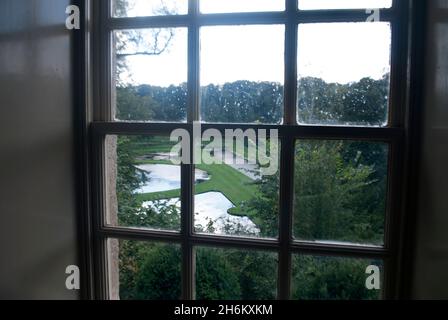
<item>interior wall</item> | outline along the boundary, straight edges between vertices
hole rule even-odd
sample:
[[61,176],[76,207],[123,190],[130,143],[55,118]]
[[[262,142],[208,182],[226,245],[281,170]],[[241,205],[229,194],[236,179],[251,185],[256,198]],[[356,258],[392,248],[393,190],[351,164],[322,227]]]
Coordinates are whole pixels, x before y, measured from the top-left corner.
[[[70,0],[0,0],[0,247],[2,256],[0,262],[0,299],[79,299],[79,292],[65,289],[65,267],[77,263],[75,184],[73,144],[73,101],[71,59],[71,32],[65,28],[65,9]],[[423,129],[423,150],[419,173],[420,187],[413,289],[413,298],[448,298],[448,149],[447,145],[448,137],[448,0],[432,0],[428,2],[428,17],[425,74],[424,124]]]
[[448,142],[448,4],[448,0],[427,0],[428,9],[426,42],[425,83],[425,88],[423,110],[423,119],[422,152],[419,176],[419,200],[416,242],[416,257],[414,270],[413,291],[414,298],[425,299],[448,299]]
[[69,0],[0,0],[0,206],[0,298],[15,299],[75,299],[79,297],[78,291],[68,291],[65,286],[66,275],[65,270],[68,265],[77,264],[74,157],[73,102],[71,60],[71,32],[65,28],[66,10]]

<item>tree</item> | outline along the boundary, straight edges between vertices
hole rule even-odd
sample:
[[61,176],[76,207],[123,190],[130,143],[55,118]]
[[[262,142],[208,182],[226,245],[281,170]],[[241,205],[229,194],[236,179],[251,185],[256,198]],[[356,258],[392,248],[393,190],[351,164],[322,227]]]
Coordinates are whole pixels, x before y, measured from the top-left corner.
[[366,289],[365,285],[366,273],[365,275],[366,266],[373,263],[365,260],[359,260],[347,258],[335,258],[304,256],[294,256],[293,261],[293,287],[292,298],[302,300],[367,300],[379,298],[378,291]]
[[316,141],[306,141],[298,144],[296,149],[295,166],[295,217],[294,232],[297,237],[306,240],[332,240],[354,242],[377,242],[382,236],[382,229],[376,223],[372,223],[371,218],[376,215],[383,217],[383,212],[374,211],[370,212],[363,210],[359,205],[359,199],[376,181],[371,178],[375,169],[360,162],[360,156],[349,161],[344,161],[342,154],[350,142]]
[[277,174],[268,176],[263,176],[261,180],[257,182],[259,193],[252,198],[246,205],[248,211],[256,213],[256,221],[260,231],[260,236],[267,237],[276,237],[278,234],[278,229],[279,225],[278,220],[279,214],[279,193],[280,177],[278,171]]
[[126,88],[118,87],[117,90],[117,105],[118,105],[116,117],[118,119],[128,121],[139,121],[150,120],[153,118],[155,110],[159,109],[158,105],[151,97],[147,96],[139,96],[135,90],[131,87]]
[[321,79],[310,77],[303,78],[299,80],[298,96],[299,102],[298,106],[300,118],[300,121],[309,124],[330,124],[339,125],[343,124],[359,125],[380,126],[384,124],[387,117],[387,113],[389,90],[389,74],[385,74],[381,79],[377,80],[369,78],[364,78],[357,82],[345,84],[331,83],[327,83]]
[[[122,247],[129,254],[125,256],[121,268],[120,280],[127,284],[120,289],[121,299],[156,300],[172,300],[179,299],[181,295],[181,253],[179,247],[172,245],[149,244],[144,245],[137,242],[126,242]],[[241,294],[238,277],[225,255],[218,250],[198,249],[197,254],[196,291],[198,300],[228,300],[241,298]]]
[[[295,150],[294,229],[294,234],[298,239],[313,240],[332,240],[379,244],[383,242],[385,199],[387,172],[387,146],[377,143],[342,141],[300,141]],[[299,109],[302,121],[322,124],[358,123],[378,126],[387,109],[388,75],[380,80],[366,79],[350,84],[329,84],[318,78],[301,79],[299,91]],[[199,299],[221,299],[240,298],[244,299],[275,298],[276,279],[272,276],[277,263],[269,254],[261,252],[250,253],[237,251],[197,250],[197,293]],[[165,287],[166,283],[178,281],[179,255],[177,248],[126,242],[120,248],[120,293],[123,298],[176,299],[180,292],[176,284],[169,288]],[[219,122],[277,122],[281,117],[283,88],[279,84],[239,81],[221,86],[209,85],[202,90],[202,119]],[[340,260],[321,260],[314,257],[306,256],[295,264],[294,281],[298,286],[293,295],[298,298],[374,298],[375,292],[366,292],[364,286],[366,261],[350,259]],[[119,137],[117,192],[119,200],[119,217],[121,225],[175,229],[181,224],[178,208],[160,203],[150,208],[143,208],[133,193],[145,179],[135,166],[135,144],[139,138]],[[186,111],[186,85],[164,88],[147,85],[122,87],[118,89],[121,108],[120,116],[132,120],[152,118],[181,121]],[[279,204],[278,193],[279,175],[265,176],[257,183],[259,192],[244,206],[254,214],[256,223],[264,237],[277,237]]]
[[241,292],[241,300],[271,300],[276,299],[277,293],[277,276],[276,272],[278,264],[278,260],[276,254],[265,252],[245,250],[234,250],[227,253],[227,258],[232,265],[233,265],[234,273],[238,275]]
[[[114,33],[115,57],[115,68],[116,82],[118,86],[126,86],[129,82],[129,75],[126,75],[129,71],[127,59],[132,56],[145,56],[158,55],[162,54],[169,49],[175,34],[174,28],[153,28],[140,30],[135,29],[131,30],[122,30]],[[116,16],[121,17],[126,17],[133,5],[133,2],[128,0],[114,0],[113,10]],[[153,14],[161,14],[165,15],[172,14],[173,10],[166,5],[164,0],[160,0],[160,5]]]
[[175,300],[181,298],[181,253],[178,247],[170,245],[152,245],[152,248],[146,250],[143,255],[144,260],[136,277],[135,298],[141,300]]
[[137,93],[141,98],[149,97],[156,103],[156,107],[152,109],[153,113],[152,119],[160,121],[175,121],[179,122],[186,119],[187,109],[187,97],[188,93],[187,86],[185,83],[178,86],[172,85],[168,87],[162,87],[146,85],[141,85],[137,87]]
[[117,141],[117,165],[116,188],[118,208],[118,220],[120,225],[124,225],[126,226],[133,225],[135,218],[136,209],[139,207],[139,203],[135,197],[134,192],[144,181],[144,176],[137,174],[136,167],[134,166],[135,160],[135,154],[131,144],[132,138],[127,136],[118,136]]
[[240,81],[236,81],[231,83],[227,83],[221,86],[217,86],[212,84],[202,88],[201,101],[201,116],[205,121],[210,122],[259,123],[276,123],[281,122],[283,98],[283,88],[279,83],[262,82]]
[[[121,241],[119,247],[119,259],[120,299],[165,299],[179,297],[175,288],[169,290],[163,286],[167,278],[176,278],[176,255],[175,248],[132,241]],[[162,203],[158,203],[153,207],[143,208],[141,203],[137,199],[134,192],[146,180],[146,176],[136,168],[135,144],[139,141],[139,137],[119,136],[117,140],[117,167],[116,188],[118,203],[118,220],[120,226],[164,228],[174,230],[180,226],[180,215],[178,209],[172,205],[168,206]],[[155,263],[161,263],[164,267],[159,274],[163,273],[163,277],[158,280],[151,267]],[[160,291],[156,292],[148,289],[159,286]],[[176,282],[172,282],[171,286],[175,286]],[[172,269],[165,268],[168,264]]]
[[227,257],[220,250],[206,249],[198,249],[197,254],[196,268],[197,268],[196,277],[196,294],[198,300],[236,300],[241,298],[241,291],[239,281],[237,274],[233,271],[232,267],[229,263]]

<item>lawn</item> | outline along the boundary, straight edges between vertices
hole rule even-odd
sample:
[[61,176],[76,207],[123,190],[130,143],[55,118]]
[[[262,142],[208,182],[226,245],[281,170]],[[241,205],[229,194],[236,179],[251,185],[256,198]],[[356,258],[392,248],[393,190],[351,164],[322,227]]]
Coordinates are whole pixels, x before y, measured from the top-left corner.
[[[206,171],[211,179],[195,184],[195,194],[200,194],[208,192],[221,192],[234,204],[235,208],[230,209],[228,212],[234,215],[243,215],[252,216],[251,212],[242,209],[242,205],[254,197],[258,192],[257,186],[254,181],[242,173],[228,165],[224,164],[212,164],[210,165],[200,164],[195,166],[201,170]],[[167,160],[159,160],[141,159],[141,157],[148,154],[154,153],[169,152],[173,144],[166,138],[153,139],[149,142],[134,142],[133,150],[136,157],[140,159],[136,160],[136,164],[172,164]],[[180,189],[144,194],[137,194],[138,201],[152,201],[180,197]]]
[[[205,171],[210,175],[210,180],[195,184],[195,194],[200,194],[208,192],[220,192],[223,194],[234,204],[235,208],[232,208],[229,213],[236,215],[250,215],[250,213],[242,211],[241,206],[243,204],[254,197],[257,193],[258,189],[254,181],[238,171],[225,164],[219,164],[205,165],[201,164],[196,166],[199,169]],[[154,193],[140,194],[137,196],[140,201],[151,201],[171,198],[180,197],[180,189],[172,190]],[[159,161],[149,160],[147,161],[139,161],[139,164],[167,164],[170,162],[164,161]]]

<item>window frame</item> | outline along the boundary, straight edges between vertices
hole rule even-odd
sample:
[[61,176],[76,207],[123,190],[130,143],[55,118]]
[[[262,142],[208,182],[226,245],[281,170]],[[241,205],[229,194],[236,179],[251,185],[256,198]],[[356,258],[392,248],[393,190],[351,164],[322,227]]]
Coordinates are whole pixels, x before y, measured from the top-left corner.
[[[352,127],[301,125],[297,123],[297,36],[299,23],[366,21],[366,10],[351,9],[335,10],[298,10],[297,0],[285,0],[285,12],[273,12],[200,14],[198,0],[189,0],[188,15],[124,18],[111,18],[110,0],[101,0],[92,2],[93,38],[91,68],[92,100],[90,104],[92,115],[89,143],[91,147],[90,161],[92,194],[90,199],[91,211],[86,222],[89,232],[87,264],[91,274],[88,284],[89,298],[108,299],[107,262],[106,242],[108,238],[176,243],[182,245],[182,298],[188,300],[194,299],[194,246],[207,246],[274,251],[279,254],[278,278],[278,300],[289,299],[291,292],[291,255],[297,253],[330,256],[379,259],[384,261],[383,299],[396,298],[400,282],[400,259],[402,252],[402,231],[400,226],[404,220],[401,184],[404,180],[403,169],[405,162],[407,124],[408,56],[408,20],[409,0],[394,0],[391,9],[381,9],[381,20],[391,22],[392,34],[391,61],[391,78],[389,104],[389,124],[384,127]],[[202,123],[202,132],[212,127],[222,132],[226,129],[277,129],[281,141],[279,239],[259,239],[198,234],[193,233],[194,165],[181,165],[181,233],[106,226],[105,221],[105,153],[104,139],[106,135],[165,135],[180,127],[192,132],[192,122],[199,120],[199,99],[200,93],[199,70],[199,27],[207,25],[233,25],[237,24],[285,24],[285,68],[283,124],[275,125]],[[294,182],[292,178],[295,143],[296,139],[319,139],[358,140],[387,143],[389,147],[389,165],[384,238],[384,246],[322,243],[295,240],[292,235],[293,219],[293,198]],[[111,32],[116,29],[139,28],[146,27],[188,27],[188,108],[187,123],[158,123],[114,122],[111,110],[112,71],[111,66]]]

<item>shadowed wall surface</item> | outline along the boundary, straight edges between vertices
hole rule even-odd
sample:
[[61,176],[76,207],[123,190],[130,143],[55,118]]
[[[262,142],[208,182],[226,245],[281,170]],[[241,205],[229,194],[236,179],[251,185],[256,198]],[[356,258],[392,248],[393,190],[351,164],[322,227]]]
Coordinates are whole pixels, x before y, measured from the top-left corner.
[[77,263],[76,224],[73,141],[73,102],[71,60],[71,34],[65,27],[65,9],[70,1],[62,0],[1,0],[0,5],[0,160],[0,298],[15,299],[76,299],[79,293],[65,289],[65,267]]
[[422,140],[423,144],[420,167],[419,203],[416,240],[416,259],[415,263],[413,297],[423,299],[448,299],[448,234],[447,230],[448,222],[448,174],[447,170],[448,160],[448,58],[448,0],[427,1],[428,7],[425,74],[425,90],[423,110],[423,129]]

